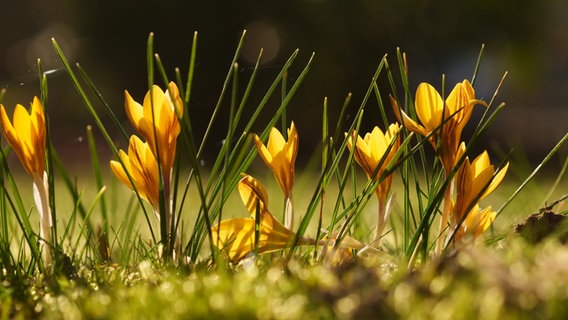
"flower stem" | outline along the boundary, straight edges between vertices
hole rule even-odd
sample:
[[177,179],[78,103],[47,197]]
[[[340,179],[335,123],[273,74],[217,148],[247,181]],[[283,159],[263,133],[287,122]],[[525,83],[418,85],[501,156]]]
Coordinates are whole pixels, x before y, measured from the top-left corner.
[[438,256],[441,254],[445,242],[445,238],[443,235],[445,230],[446,230],[452,209],[452,191],[454,182],[452,178],[452,181],[446,187],[444,193],[442,215],[440,221],[439,232],[435,251],[435,255]]
[[38,212],[40,216],[40,245],[46,267],[50,266],[52,262],[52,254],[51,249],[52,245],[51,236],[51,230],[52,224],[51,211],[49,205],[49,191],[47,183],[47,173],[44,171],[42,176],[36,173],[33,178],[33,190],[34,198]]
[[386,209],[387,199],[383,199],[379,196],[378,203],[377,225],[376,229],[375,234],[373,241],[375,247],[379,246],[380,239],[386,223],[386,213],[387,215]]
[[293,228],[294,222],[294,217],[292,200],[292,196],[291,192],[287,198],[286,196],[285,211],[285,227],[290,230],[294,229]]

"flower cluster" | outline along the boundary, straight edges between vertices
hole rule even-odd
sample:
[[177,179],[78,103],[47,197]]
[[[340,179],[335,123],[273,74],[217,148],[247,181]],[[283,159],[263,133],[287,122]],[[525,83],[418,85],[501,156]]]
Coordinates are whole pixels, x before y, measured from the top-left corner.
[[[418,123],[406,115],[393,97],[389,98],[396,117],[403,123],[406,128],[427,138],[436,151],[447,178],[455,170],[465,152],[465,145],[461,140],[462,131],[471,117],[475,104],[488,105],[484,102],[475,98],[475,92],[468,79],[456,85],[444,101],[436,89],[427,83],[423,83],[418,86],[414,103],[417,115],[422,124]],[[502,181],[507,170],[508,164],[496,174],[486,151],[471,162],[466,156],[458,170],[456,177],[452,178],[445,191],[437,248],[437,254],[443,249],[445,239],[453,239],[454,243],[461,242],[466,239],[474,240],[490,226],[495,217],[495,212],[491,211],[491,206],[481,211],[477,202],[494,190]],[[442,236],[446,230],[450,231],[446,237]],[[455,198],[452,195],[455,187]]]
[[[313,239],[302,237],[297,238],[296,233],[292,230],[293,213],[292,208],[291,193],[294,180],[294,168],[298,147],[298,134],[293,122],[287,131],[288,135],[287,141],[276,128],[272,128],[268,140],[267,147],[263,144],[258,136],[254,135],[257,150],[266,164],[270,168],[283,191],[286,201],[285,216],[286,224],[280,223],[268,209],[268,196],[266,190],[258,180],[249,175],[245,174],[239,183],[238,188],[242,201],[250,214],[250,218],[235,218],[224,220],[212,228],[212,236],[214,244],[218,249],[224,252],[231,261],[237,262],[254,252],[258,254],[282,250],[293,245],[303,245],[319,243],[326,244],[325,240],[318,241]],[[365,247],[357,240],[348,237],[338,245],[336,253],[332,257],[332,263],[346,259],[343,253],[349,252],[353,249],[361,249]],[[335,243],[336,239],[332,238],[330,243]]]
[[[488,106],[485,102],[475,98],[475,92],[469,81],[465,80],[456,85],[444,101],[433,86],[424,82],[418,86],[414,103],[420,123],[416,122],[403,111],[394,98],[390,98],[395,115],[405,128],[425,137],[437,152],[446,177],[450,181],[444,191],[444,198],[437,252],[450,242],[457,245],[470,243],[486,231],[495,219],[496,213],[489,207],[481,209],[478,202],[496,189],[504,177],[509,164],[496,173],[486,150],[472,161],[465,154],[465,143],[461,141],[461,133],[471,117],[474,106],[478,104]],[[246,175],[239,184],[241,197],[252,218],[236,218],[223,221],[212,229],[215,245],[221,250],[225,250],[230,260],[239,261],[255,250],[260,253],[284,249],[289,246],[293,237],[292,188],[294,181],[294,167],[298,146],[298,135],[293,121],[288,131],[288,140],[276,129],[272,127],[266,147],[258,136],[254,135],[255,144],[261,157],[273,173],[286,198],[285,222],[283,226],[268,210],[268,198],[264,189],[256,179]],[[356,131],[345,133],[347,146],[352,153],[355,161],[364,171],[373,184],[379,205],[373,247],[378,247],[390,212],[390,193],[393,169],[399,163],[401,127],[398,123],[392,123],[385,132],[376,127],[362,138]],[[301,238],[300,244],[315,243],[315,240]],[[360,243],[349,247],[362,248]],[[261,221],[255,221],[256,213]],[[259,228],[255,236],[255,228],[258,224]]]
[[[246,175],[240,180],[238,188],[243,202],[249,211],[251,218],[237,218],[225,220],[212,228],[213,238],[216,247],[226,252],[230,260],[236,262],[244,258],[256,249],[257,253],[270,252],[283,249],[291,245],[296,236],[293,231],[292,188],[294,181],[294,167],[297,154],[299,137],[293,122],[287,131],[288,135],[287,141],[278,129],[274,128],[271,129],[267,145],[264,145],[258,136],[254,135],[256,147],[261,157],[273,173],[285,196],[286,203],[285,214],[285,222],[283,226],[268,210],[268,196],[260,182],[251,176]],[[311,243],[308,239],[300,238],[298,245]],[[255,226],[259,225],[258,239],[255,239]],[[257,213],[260,221],[255,220]]]
[[[111,169],[119,180],[151,204],[158,220],[165,219],[166,234],[170,235],[170,230],[174,229],[171,224],[175,221],[172,217],[170,186],[173,165],[176,153],[176,142],[181,129],[179,120],[183,115],[183,103],[180,97],[178,88],[175,83],[171,82],[165,92],[155,85],[146,93],[142,105],[135,101],[127,91],[125,91],[125,109],[131,123],[145,140],[144,142],[134,134],[129,141],[128,154],[120,149],[119,156],[119,161],[114,160],[110,162]],[[166,204],[164,212],[160,212],[160,192],[159,187],[160,177],[163,184],[163,198]]]

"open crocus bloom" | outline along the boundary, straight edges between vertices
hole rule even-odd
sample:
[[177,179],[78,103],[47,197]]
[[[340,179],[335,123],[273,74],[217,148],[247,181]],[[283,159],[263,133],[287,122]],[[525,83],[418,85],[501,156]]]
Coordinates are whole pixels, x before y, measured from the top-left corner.
[[444,101],[436,89],[428,83],[422,83],[418,86],[415,99],[415,110],[421,124],[415,121],[406,114],[398,105],[394,98],[390,97],[392,107],[395,114],[399,121],[410,130],[424,136],[430,135],[429,140],[433,147],[436,148],[439,138],[442,145],[440,157],[443,165],[446,172],[450,172],[455,164],[455,157],[463,129],[471,117],[473,107],[477,104],[486,105],[484,101],[475,99],[475,92],[468,79],[456,85]]
[[20,161],[30,176],[40,175],[42,178],[45,170],[45,136],[46,132],[45,125],[45,119],[42,105],[38,97],[34,97],[31,107],[30,114],[21,104],[17,104],[14,111],[13,122],[10,122],[3,105],[0,105],[0,118],[2,123],[2,127],[7,140],[17,155]]
[[[239,182],[238,189],[243,202],[250,214],[250,218],[234,218],[221,221],[221,223],[211,228],[212,236],[214,244],[219,250],[227,254],[228,258],[233,262],[238,262],[244,258],[256,249],[258,254],[272,252],[285,249],[291,246],[296,238],[296,233],[287,228],[283,225],[271,214],[267,208],[268,204],[268,199],[266,191],[259,181],[249,175],[245,175]],[[347,236],[343,240],[338,246],[338,249],[354,249],[359,250],[364,247],[360,242]],[[315,244],[316,240],[300,237],[296,245],[302,245]],[[255,244],[255,234],[257,210],[259,218],[258,240]],[[333,236],[329,243],[334,244],[336,240]],[[324,245],[327,240],[320,240],[320,244]]]
[[[266,191],[259,181],[249,175],[245,175],[239,182],[238,189],[242,200],[250,214],[250,218],[235,218],[225,220],[212,228],[213,239],[215,246],[226,253],[231,261],[235,262],[239,261],[255,250],[255,233],[257,209],[259,210],[260,224],[259,237],[256,246],[259,254],[269,252],[280,250],[290,246],[295,237],[295,233],[283,226],[267,209],[268,203],[268,199]],[[306,244],[310,242],[306,239],[300,239],[300,244]]]
[[[234,262],[238,262],[255,250],[255,231],[256,223],[253,218],[234,218],[222,221],[219,225],[212,228],[213,241],[220,250],[225,251],[230,260]],[[295,237],[293,232],[286,228],[269,213],[261,215],[258,243],[257,245],[259,254],[281,250],[286,248]]]
[[[156,158],[159,159],[163,172],[169,175],[175,158],[176,148],[176,141],[181,129],[178,117],[182,117],[183,113],[183,103],[180,97],[178,88],[175,83],[170,82],[168,90],[162,91],[158,86],[154,85],[144,98],[143,104],[141,105],[133,99],[127,91],[125,91],[125,104],[126,112],[132,124],[148,143]],[[163,178],[167,179],[170,177],[166,176]]]
[[119,152],[119,156],[124,166],[118,161],[113,160],[110,163],[111,168],[117,178],[124,184],[134,191],[134,188],[128,177],[127,172],[129,173],[136,190],[141,197],[150,203],[156,212],[159,204],[158,182],[159,184],[158,166],[155,158],[148,144],[140,140],[137,136],[133,135],[130,139],[129,144],[128,154],[121,150]]
[[298,134],[293,121],[292,121],[290,128],[288,130],[288,141],[286,141],[278,129],[274,128],[271,129],[267,145],[265,146],[257,135],[254,135],[255,144],[260,155],[268,167],[270,168],[284,193],[287,198],[290,196],[292,187],[294,182],[294,166],[298,148]]
[[[363,139],[354,132],[348,135],[347,145],[350,150],[353,150],[353,144],[355,140],[354,159],[363,169],[369,178],[373,178],[376,182],[393,159],[400,146],[400,141],[397,134],[399,130],[398,122],[390,125],[385,134],[376,126],[371,133],[367,133]],[[390,189],[392,179],[392,175],[388,175],[379,185],[376,192],[379,199],[385,199]],[[374,178],[373,174],[379,165],[382,164]],[[387,151],[392,141],[392,146],[387,155]]]

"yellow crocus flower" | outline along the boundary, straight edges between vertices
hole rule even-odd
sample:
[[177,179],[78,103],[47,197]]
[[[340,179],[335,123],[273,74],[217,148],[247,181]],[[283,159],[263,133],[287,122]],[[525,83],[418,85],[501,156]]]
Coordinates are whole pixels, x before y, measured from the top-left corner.
[[281,188],[287,198],[290,196],[292,187],[294,182],[294,167],[298,149],[298,134],[293,121],[292,121],[290,128],[288,130],[288,141],[286,141],[278,129],[274,128],[271,129],[267,145],[265,146],[257,135],[254,135],[254,140],[258,151],[261,157],[273,173]]
[[43,107],[39,98],[35,96],[31,104],[31,109],[30,114],[21,104],[17,104],[14,111],[13,122],[10,122],[5,110],[4,106],[0,104],[0,120],[2,124],[2,128],[7,140],[17,155],[21,163],[33,180],[33,191],[37,209],[40,216],[40,237],[42,242],[49,244],[41,247],[42,253],[44,257],[44,262],[48,267],[51,263],[51,234],[52,220],[51,211],[49,205],[49,191],[47,175],[45,168],[46,155],[45,152],[46,134],[45,117]]
[[[221,221],[222,222],[212,228],[212,238],[215,246],[221,251],[227,254],[228,258],[233,262],[238,262],[255,250],[255,234],[257,210],[260,218],[259,227],[259,236],[258,243],[256,244],[259,254],[282,250],[291,246],[296,236],[294,232],[280,223],[268,210],[268,199],[266,191],[259,181],[249,175],[244,175],[239,182],[238,189],[243,203],[247,208],[250,214],[250,218],[234,218]],[[349,237],[347,235],[337,249],[361,250],[365,247],[358,241]],[[297,245],[305,245],[314,244],[317,242],[311,238],[299,237]],[[320,245],[326,245],[326,240],[319,240]],[[329,241],[333,245],[336,240],[333,236]]]
[[273,173],[283,192],[285,197],[285,204],[284,225],[289,229],[293,228],[294,217],[292,199],[292,189],[294,181],[294,169],[298,148],[298,143],[299,137],[293,121],[288,131],[288,141],[286,141],[278,129],[271,128],[267,145],[265,146],[257,135],[254,135],[255,144],[261,157]]
[[135,190],[126,173],[128,172],[137,191],[140,196],[151,204],[159,218],[157,211],[159,207],[159,200],[158,185],[159,181],[158,170],[158,165],[156,160],[148,143],[142,142],[137,136],[132,135],[129,142],[128,154],[121,150],[119,152],[119,156],[124,166],[118,161],[114,160],[110,162],[111,169],[115,175],[120,181],[131,189]]
[[[468,157],[465,158],[463,163],[456,175],[456,201],[453,210],[452,219],[455,223],[459,223],[469,207],[471,207],[476,198],[479,201],[495,190],[502,181],[508,169],[509,162],[495,175],[494,166],[490,163],[490,159],[486,150],[470,162]],[[460,146],[459,156],[461,156],[465,150],[465,145],[463,142]]]
[[492,207],[490,206],[482,210],[477,203],[470,211],[467,215],[461,226],[456,231],[454,238],[454,243],[461,244],[468,241],[474,241],[488,229],[496,218],[496,212],[492,211]]
[[[384,134],[378,127],[374,127],[371,133],[366,133],[364,138],[359,137],[356,132],[352,132],[347,138],[347,145],[349,150],[353,150],[353,143],[355,140],[354,159],[363,169],[369,178],[373,178],[374,181],[377,181],[394,157],[400,146],[400,140],[398,136],[399,127],[398,123],[392,123]],[[390,189],[392,179],[392,175],[388,175],[379,185],[376,192],[379,199],[385,199]],[[389,146],[394,139],[396,139],[387,155],[386,152]],[[374,172],[382,161],[382,165],[378,170],[377,174],[373,177]],[[386,159],[382,160],[385,155]]]
[[422,124],[415,121],[402,111],[393,97],[390,97],[392,107],[395,114],[399,121],[403,123],[408,129],[424,136],[430,135],[429,140],[435,150],[439,139],[441,143],[441,147],[439,156],[446,172],[449,173],[453,168],[455,164],[455,157],[463,129],[471,117],[474,105],[479,104],[487,106],[482,100],[475,99],[475,92],[468,79],[456,85],[444,101],[436,89],[428,83],[422,83],[418,86],[415,99],[415,108],[417,116]]
[[30,114],[21,104],[17,104],[14,111],[13,120],[13,126],[6,113],[4,106],[0,104],[0,117],[2,124],[3,131],[9,144],[10,144],[17,155],[20,161],[30,176],[38,175],[43,176],[45,169],[45,137],[46,133],[45,124],[45,119],[42,105],[38,97],[34,97],[31,108]]
[[[250,218],[235,218],[225,220],[212,228],[213,241],[218,248],[226,253],[231,261],[237,262],[246,257],[255,247],[255,218],[257,214],[257,206],[259,210],[260,222],[259,238],[257,245],[259,253],[271,252],[284,249],[289,246],[295,237],[295,233],[283,225],[271,214],[267,208],[268,204],[268,199],[266,191],[259,181],[249,175],[245,175],[239,182],[238,188],[242,201],[247,208],[250,214]],[[301,238],[299,244],[306,244],[311,242],[309,240]]]
[[[456,84],[444,101],[436,89],[428,83],[422,83],[418,86],[415,99],[415,111],[422,125],[412,119],[402,111],[394,98],[390,97],[392,108],[397,118],[408,129],[424,136],[429,136],[429,141],[436,151],[443,167],[445,174],[449,175],[456,165],[456,158],[463,129],[471,117],[473,107],[477,104],[488,105],[481,100],[475,99],[475,91],[467,79],[460,83]],[[453,180],[445,190],[444,201],[440,223],[440,234],[436,248],[436,254],[441,252],[443,240],[442,234],[447,226],[452,205],[451,192],[453,185]]]
[[[392,161],[400,146],[400,140],[398,136],[399,127],[398,123],[392,123],[384,134],[378,127],[375,127],[371,133],[367,133],[363,140],[354,130],[347,138],[347,147],[354,152],[354,159],[363,169],[369,178],[377,181]],[[377,225],[374,242],[375,241],[377,246],[388,217],[387,202],[392,180],[392,174],[390,174],[382,180],[375,191],[379,202],[378,210]],[[387,152],[390,143],[394,143],[388,153]],[[374,177],[373,175],[380,163],[381,165]],[[355,142],[355,148],[352,147]]]
[[137,131],[142,135],[149,145],[156,158],[159,159],[164,175],[164,179],[169,180],[169,176],[175,158],[176,148],[176,141],[181,129],[178,117],[182,117],[183,113],[183,103],[180,97],[178,88],[174,82],[170,82],[168,90],[164,91],[154,84],[151,89],[145,96],[142,105],[135,101],[126,90],[125,93],[125,108],[130,121]]
[[[218,248],[226,253],[229,259],[233,262],[238,262],[254,251],[255,231],[255,220],[251,218],[234,218],[222,221],[219,225],[212,228],[213,241]],[[277,251],[286,248],[290,240],[294,235],[291,231],[278,222],[271,216],[265,216],[261,218],[258,244],[258,252],[259,254]]]

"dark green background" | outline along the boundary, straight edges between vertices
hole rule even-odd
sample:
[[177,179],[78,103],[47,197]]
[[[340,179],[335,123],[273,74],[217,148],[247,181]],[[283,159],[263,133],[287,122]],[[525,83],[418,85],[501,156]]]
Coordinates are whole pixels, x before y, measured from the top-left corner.
[[[490,1],[347,0],[239,1],[146,1],[122,0],[78,1],[65,0],[35,1],[3,1],[0,5],[0,85],[9,89],[3,103],[10,109],[16,102],[27,103],[39,92],[36,61],[39,56],[45,69],[59,70],[49,76],[49,108],[58,150],[70,161],[79,160],[86,149],[81,141],[86,125],[93,123],[80,101],[51,46],[50,38],[55,37],[72,61],[81,63],[99,87],[107,100],[126,123],[123,108],[123,92],[126,88],[140,102],[146,90],[145,46],[149,32],[155,32],[155,46],[170,72],[177,66],[186,70],[193,31],[199,31],[198,52],[194,94],[190,108],[197,129],[202,129],[216,101],[241,31],[245,28],[249,29],[244,52],[255,54],[260,47],[266,47],[266,54],[275,56],[263,65],[252,107],[294,49],[299,48],[300,54],[294,70],[298,70],[315,50],[316,56],[311,72],[290,106],[288,118],[296,120],[304,155],[314,148],[320,135],[320,116],[324,97],[328,97],[333,118],[348,92],[353,92],[352,110],[357,107],[376,67],[385,53],[389,54],[391,64],[395,64],[396,47],[400,47],[408,56],[412,91],[420,81],[428,81],[440,88],[441,74],[446,74],[449,84],[471,77],[481,43],[487,45],[476,86],[478,96],[489,101],[504,72],[510,73],[496,101],[508,103],[495,125],[487,134],[486,146],[490,149],[496,146],[507,151],[512,145],[539,160],[568,130],[568,35],[568,2],[559,0],[539,1],[520,0]],[[363,128],[367,130],[380,122],[378,111],[369,107]],[[242,79],[250,75],[251,61],[244,56],[240,61]],[[224,132],[219,129],[219,136],[213,139],[209,152],[213,154]],[[383,93],[389,93],[388,86],[382,86]],[[481,115],[481,106],[473,117]],[[223,126],[223,114],[218,125]]]

